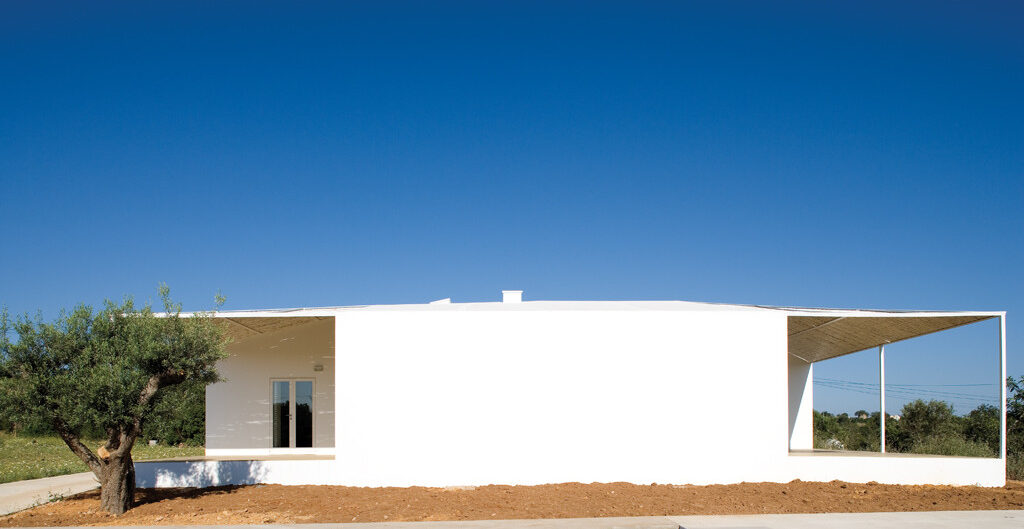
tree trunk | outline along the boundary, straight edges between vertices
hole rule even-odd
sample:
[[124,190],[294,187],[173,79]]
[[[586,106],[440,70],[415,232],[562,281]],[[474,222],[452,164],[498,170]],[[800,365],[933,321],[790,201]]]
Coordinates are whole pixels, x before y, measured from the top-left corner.
[[117,515],[123,514],[134,505],[135,477],[134,464],[130,452],[120,457],[114,456],[104,465],[101,482],[101,507],[108,512]]

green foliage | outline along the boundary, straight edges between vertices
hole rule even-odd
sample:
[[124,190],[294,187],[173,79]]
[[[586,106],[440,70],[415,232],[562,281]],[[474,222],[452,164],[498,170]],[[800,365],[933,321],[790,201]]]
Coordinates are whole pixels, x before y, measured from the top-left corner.
[[[154,414],[163,399],[165,411],[176,404],[163,393],[183,383],[195,389],[217,381],[216,362],[226,356],[223,331],[210,314],[199,313],[189,317],[181,317],[181,307],[170,300],[168,287],[162,285],[159,291],[165,314],[157,315],[148,304],[138,308],[130,297],[118,305],[107,300],[99,311],[83,304],[63,313],[51,324],[38,317],[10,318],[5,310],[0,316],[0,407],[11,424],[33,424],[34,420],[50,425],[73,453],[94,473],[101,484],[101,508],[116,515],[132,507],[135,483],[132,450],[145,425],[155,426]],[[83,442],[83,438],[99,433],[105,438],[103,456]],[[177,435],[185,435],[186,427],[178,424]]]
[[906,404],[902,409],[900,422],[903,432],[913,440],[920,440],[928,438],[949,436],[960,432],[951,406],[945,402],[934,400],[926,402],[920,399]]
[[[858,418],[859,412],[852,417],[845,413],[834,415],[828,412],[813,411],[815,448],[830,449],[864,451],[878,450],[880,437],[878,413],[873,414],[864,419]],[[867,416],[867,411],[862,414]]]
[[1007,435],[1007,454],[1015,454],[1024,458],[1024,375],[1017,380],[1012,377],[1007,377],[1007,415],[1006,419]]
[[[963,418],[954,415],[952,407],[944,402],[918,400],[907,404],[902,408],[900,421],[888,415],[886,421],[886,451],[893,452],[982,457],[996,457],[999,452],[999,408],[983,404]],[[879,412],[873,412],[868,419],[862,419],[865,412],[859,411],[851,417],[844,413],[837,416],[829,413],[814,411],[814,435],[816,448],[868,451],[879,451],[880,433]]]
[[1018,454],[1008,454],[1007,459],[1007,466],[1006,473],[1007,479],[1016,480],[1024,480],[1024,454]]
[[142,439],[146,440],[153,439],[165,444],[172,445],[185,444],[193,446],[202,446],[205,440],[205,385],[200,381],[189,381],[168,388],[155,398],[152,411],[143,425]]
[[[218,380],[215,363],[224,356],[224,341],[221,330],[208,315],[200,314],[187,318],[180,317],[180,307],[170,302],[167,289],[161,288],[166,317],[157,317],[149,305],[138,308],[130,297],[118,304],[107,301],[100,311],[81,304],[69,313],[64,313],[53,323],[44,322],[40,317],[11,319],[5,311],[0,319],[0,409],[4,409],[7,421],[27,425],[56,425],[75,436],[131,430],[138,420],[146,420],[154,406],[153,400],[140,398],[147,386],[170,387],[185,381],[204,385]],[[10,341],[11,334],[17,335],[17,341]]]
[[887,414],[886,425],[886,450],[889,452],[908,452],[912,445],[912,440],[907,437],[904,432],[903,426],[901,421]]
[[[1000,453],[1000,409],[994,405],[981,405],[963,417],[954,416],[952,407],[944,402],[918,400],[903,406],[901,421],[888,417],[886,423],[887,451],[926,454],[981,457],[998,457]],[[846,414],[834,415],[830,413],[814,411],[814,447],[821,449],[878,450],[877,440],[872,448],[861,433],[871,431],[870,435],[879,436],[877,412],[868,420],[857,419]],[[1006,439],[1007,447],[1006,471],[1008,479],[1024,480],[1024,376],[1017,379],[1009,376],[1006,381],[1007,397]]]
[[815,448],[822,449],[838,449],[845,448],[845,445],[838,445],[835,443],[842,443],[838,440],[840,429],[836,416],[829,412],[820,412],[813,409],[814,444]]
[[950,434],[941,436],[922,439],[914,443],[910,452],[921,454],[974,457],[996,457],[996,453],[987,444],[970,441],[959,435]]
[[994,406],[982,404],[960,420],[963,426],[963,436],[968,441],[986,445],[993,456],[1000,452],[1000,409]]

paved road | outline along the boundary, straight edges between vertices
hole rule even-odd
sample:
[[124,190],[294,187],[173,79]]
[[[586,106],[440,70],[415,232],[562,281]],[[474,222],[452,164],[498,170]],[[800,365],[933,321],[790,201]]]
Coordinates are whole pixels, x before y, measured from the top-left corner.
[[0,515],[19,511],[43,503],[47,502],[56,497],[72,495],[99,487],[92,472],[74,474],[0,484]]
[[690,516],[668,517],[683,529],[866,529],[939,529],[954,528],[1019,529],[1024,528],[1024,511],[1004,511],[951,511],[882,513],[790,514],[718,516]]
[[[816,514],[645,517],[538,520],[495,520],[448,522],[397,522],[287,525],[281,524],[261,525],[260,529],[813,529],[924,529],[980,528],[991,529],[1021,529],[1024,525],[1024,511],[940,511],[936,512],[893,513]],[[252,525],[217,526],[232,529],[252,529]],[[147,529],[174,529],[168,526],[144,528]],[[191,529],[195,526],[180,526]]]

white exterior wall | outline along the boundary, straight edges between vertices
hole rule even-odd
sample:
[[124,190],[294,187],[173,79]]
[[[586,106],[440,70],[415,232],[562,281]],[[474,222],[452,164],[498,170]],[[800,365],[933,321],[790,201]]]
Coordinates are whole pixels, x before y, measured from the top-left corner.
[[[206,396],[206,455],[258,455],[282,452],[332,453],[334,444],[334,319],[324,319],[266,334],[255,336],[229,345],[229,357],[218,364],[218,369],[226,381],[208,386]],[[272,449],[271,425],[270,382],[271,378],[297,378],[314,380],[314,449]],[[323,371],[314,371],[313,365],[324,365]]]
[[1001,487],[1005,485],[1005,460],[997,458],[934,456],[925,455],[917,456],[898,454],[880,454],[868,455],[859,452],[851,455],[816,454],[791,455],[787,462],[787,475],[793,477],[779,482],[796,480],[824,482],[838,480],[856,483],[865,483],[873,481],[884,484],[919,485],[973,485],[991,487]]
[[765,311],[471,311],[449,310],[411,311],[368,310],[340,313],[337,317],[336,467],[338,484],[366,486],[528,484],[574,481],[627,481],[635,483],[714,483],[775,478],[772,463],[786,457],[788,446],[786,316]]
[[794,450],[808,450],[813,449],[813,365],[789,355],[788,377],[789,393],[789,449]]
[[[335,310],[336,318],[235,344],[233,357],[221,367],[232,383],[211,386],[208,396],[208,453],[266,453],[269,445],[269,378],[311,375],[310,364],[323,361],[325,369],[317,378],[317,445],[336,446],[334,460],[209,461],[137,463],[139,486],[201,486],[238,483],[323,484],[366,486],[533,484],[574,481],[697,484],[792,480],[1004,486],[1005,459],[891,455],[844,455],[789,452],[813,446],[812,366],[792,361],[787,351],[787,314],[778,311],[741,308],[730,310],[536,310],[526,302],[475,311],[447,304],[424,309],[376,307]],[[322,376],[334,376],[334,408],[324,402]],[[326,425],[333,425],[333,437],[324,437]]]
[[[752,470],[750,479],[712,480],[695,484],[753,481],[788,482],[794,480],[825,482],[836,480],[857,483],[877,482],[885,484],[920,485],[971,485],[998,487],[1005,486],[1005,465],[1003,459],[932,456],[858,455],[791,455],[764,461],[764,467],[773,469],[771,475],[763,478],[765,468]],[[266,483],[289,485],[351,485],[339,472],[337,461],[313,460],[219,460],[215,461],[144,461],[135,463],[137,487],[201,487]],[[693,482],[684,478],[662,481],[683,484]],[[717,466],[729,466],[728,460],[717,460]]]

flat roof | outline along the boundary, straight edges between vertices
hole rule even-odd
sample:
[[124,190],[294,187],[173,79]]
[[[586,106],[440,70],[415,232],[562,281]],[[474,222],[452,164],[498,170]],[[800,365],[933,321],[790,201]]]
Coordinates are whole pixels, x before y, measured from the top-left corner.
[[564,310],[573,311],[605,310],[626,311],[780,311],[793,316],[870,317],[930,317],[975,315],[991,317],[1004,315],[1004,311],[954,311],[859,309],[798,307],[667,300],[615,300],[593,301],[557,300],[537,300],[517,302],[489,302],[390,304],[310,307],[218,311],[216,317],[280,317],[284,316],[333,315],[340,311],[360,310],[371,311],[556,311]]

